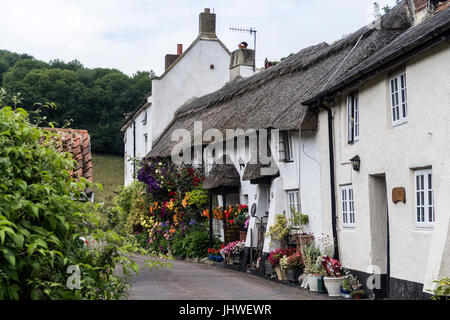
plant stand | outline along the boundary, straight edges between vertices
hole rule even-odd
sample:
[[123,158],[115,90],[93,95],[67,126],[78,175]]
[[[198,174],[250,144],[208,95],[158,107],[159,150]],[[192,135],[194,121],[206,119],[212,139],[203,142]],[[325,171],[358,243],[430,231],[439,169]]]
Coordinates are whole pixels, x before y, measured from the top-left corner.
[[243,253],[238,253],[240,254],[234,254],[232,257],[232,263],[235,265],[241,265],[242,263],[243,257]]
[[287,280],[294,283],[298,283],[298,279],[300,275],[301,275],[303,271],[302,268],[291,268],[285,270]]

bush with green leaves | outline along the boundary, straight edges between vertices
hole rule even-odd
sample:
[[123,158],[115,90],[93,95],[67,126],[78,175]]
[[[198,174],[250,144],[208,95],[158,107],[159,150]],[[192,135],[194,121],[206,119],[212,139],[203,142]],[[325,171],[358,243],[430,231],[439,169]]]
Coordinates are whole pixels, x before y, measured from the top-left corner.
[[[112,231],[105,231],[98,227],[100,222],[96,205],[82,200],[86,198],[85,190],[88,186],[93,187],[86,179],[74,180],[69,176],[69,170],[74,169],[74,161],[69,154],[59,152],[53,147],[54,141],[49,133],[30,124],[27,112],[22,109],[13,110],[9,107],[2,107],[0,111],[0,300],[5,299],[117,299],[123,294],[126,287],[125,279],[112,273],[116,266],[121,263],[125,276],[132,269],[138,272],[138,265],[126,257],[131,248],[122,237]],[[80,289],[68,289],[68,271],[70,266],[76,266],[80,271]],[[84,243],[81,237],[88,239]]]

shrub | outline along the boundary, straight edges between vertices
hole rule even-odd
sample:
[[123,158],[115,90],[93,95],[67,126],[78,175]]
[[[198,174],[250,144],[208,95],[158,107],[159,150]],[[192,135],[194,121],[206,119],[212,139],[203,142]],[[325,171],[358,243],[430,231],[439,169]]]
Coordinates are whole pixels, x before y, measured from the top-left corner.
[[[137,265],[123,256],[126,251],[124,240],[112,231],[104,231],[99,228],[99,217],[96,206],[91,203],[78,201],[87,197],[84,192],[87,186],[92,186],[85,178],[77,182],[70,178],[68,171],[74,168],[74,161],[66,154],[61,153],[54,148],[51,134],[31,125],[28,120],[28,114],[22,109],[13,110],[9,107],[0,108],[0,277],[0,299],[106,299],[119,298],[123,293],[126,285],[122,279],[112,273],[118,261],[124,264],[126,274],[129,266],[137,270]],[[67,287],[68,269],[69,265],[80,268],[80,290],[71,290]],[[100,247],[91,247],[80,240],[80,236],[88,237],[101,245]]]

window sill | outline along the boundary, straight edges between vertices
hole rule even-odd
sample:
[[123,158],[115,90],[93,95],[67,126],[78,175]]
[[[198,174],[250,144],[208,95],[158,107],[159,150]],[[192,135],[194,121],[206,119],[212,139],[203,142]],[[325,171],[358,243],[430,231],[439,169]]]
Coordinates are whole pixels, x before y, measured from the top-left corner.
[[417,226],[416,224],[416,228],[415,231],[422,231],[427,232],[432,231],[434,230],[434,226]]
[[351,226],[345,225],[347,226],[342,226],[342,230],[347,231],[354,231],[356,228],[356,226]]
[[403,120],[405,121],[400,121],[393,123],[392,124],[392,128],[399,127],[403,125],[408,123],[407,120]]

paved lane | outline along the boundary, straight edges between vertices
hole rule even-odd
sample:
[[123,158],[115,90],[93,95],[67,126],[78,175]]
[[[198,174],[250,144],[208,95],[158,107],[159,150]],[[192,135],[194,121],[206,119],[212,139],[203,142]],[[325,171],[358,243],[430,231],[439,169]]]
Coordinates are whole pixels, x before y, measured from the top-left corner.
[[327,295],[321,295],[309,292],[309,291],[263,279],[253,275],[203,264],[196,264],[185,261],[170,261],[173,265],[172,269],[166,268],[159,270],[150,270],[142,268],[143,262],[146,258],[137,256],[136,261],[141,265],[141,271],[140,275],[132,280],[132,287],[129,292],[129,299],[136,300],[146,299],[157,300],[170,300],[174,299],[185,300],[198,300],[202,299],[207,300],[242,300],[246,299],[263,300],[269,299],[278,300],[305,300],[328,299]]

